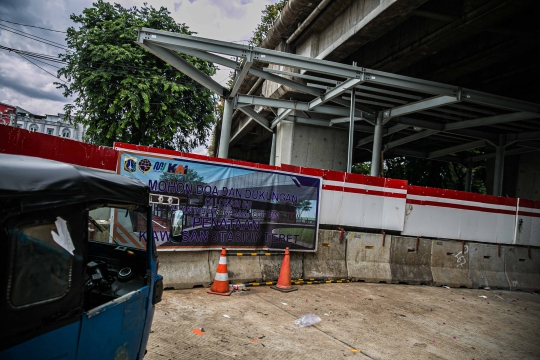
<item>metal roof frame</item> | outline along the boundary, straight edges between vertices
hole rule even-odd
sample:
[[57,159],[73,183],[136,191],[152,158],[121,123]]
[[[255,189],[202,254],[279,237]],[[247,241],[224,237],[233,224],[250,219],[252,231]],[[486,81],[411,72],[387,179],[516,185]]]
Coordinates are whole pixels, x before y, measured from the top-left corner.
[[[225,109],[218,156],[227,157],[229,141],[238,141],[238,135],[252,121],[273,135],[275,141],[275,128],[282,121],[292,121],[318,126],[336,127],[348,123],[350,132],[372,133],[353,144],[351,133],[349,137],[349,158],[354,147],[361,148],[373,142],[372,153],[372,176],[380,173],[380,151],[395,148],[394,153],[436,159],[481,146],[492,146],[500,153],[500,147],[518,147],[507,151],[511,154],[540,147],[534,140],[540,140],[540,123],[527,121],[540,118],[540,105],[465,88],[339,63],[261,48],[146,28],[139,30],[137,43],[206,88],[225,98]],[[308,101],[299,101],[269,98],[241,92],[243,82],[248,74],[269,81],[277,83],[312,99]],[[237,73],[230,90],[222,86],[183,59],[178,53],[197,57],[233,69]],[[402,146],[438,134],[446,134],[461,142],[456,145],[444,143],[437,149],[425,149],[403,148]],[[239,130],[231,136],[232,112],[236,108],[249,117],[248,123],[243,123]],[[466,159],[454,156],[456,162],[482,161],[488,157],[483,155]],[[295,69],[299,73],[268,68],[267,64]],[[269,114],[263,115],[254,110],[254,106],[270,108]],[[513,123],[516,132],[507,132],[500,124]],[[392,138],[383,146],[383,137],[388,135]],[[236,57],[236,61],[226,57]],[[360,121],[367,123],[361,126]]]

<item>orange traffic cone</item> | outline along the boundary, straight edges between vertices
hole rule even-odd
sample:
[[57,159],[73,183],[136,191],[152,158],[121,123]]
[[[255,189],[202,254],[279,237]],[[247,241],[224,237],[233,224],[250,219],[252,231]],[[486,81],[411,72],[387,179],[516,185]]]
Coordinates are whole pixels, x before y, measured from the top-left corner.
[[270,287],[276,290],[283,292],[289,292],[298,290],[298,288],[292,287],[291,282],[290,263],[290,259],[289,248],[287,247],[285,251],[284,257],[282,263],[278,280],[276,285]]
[[211,294],[215,294],[224,296],[228,296],[233,292],[229,290],[229,285],[226,254],[226,249],[222,247],[220,258],[216,272],[214,282],[211,289],[207,289],[207,293]]

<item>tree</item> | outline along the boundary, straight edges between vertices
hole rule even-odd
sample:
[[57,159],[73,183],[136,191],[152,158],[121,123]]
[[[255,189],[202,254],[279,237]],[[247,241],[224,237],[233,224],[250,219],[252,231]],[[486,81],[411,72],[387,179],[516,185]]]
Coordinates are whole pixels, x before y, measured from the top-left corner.
[[297,219],[300,219],[303,212],[305,211],[309,211],[312,209],[312,205],[311,201],[307,200],[302,200],[297,203],[293,205],[296,207]]
[[[92,143],[110,146],[117,141],[188,151],[204,143],[215,120],[213,111],[215,98],[210,91],[193,82],[185,75],[135,43],[139,28],[146,27],[189,35],[193,34],[185,24],[176,23],[166,8],[156,9],[145,4],[140,8],[124,8],[118,4],[111,4],[98,0],[92,7],[84,9],[81,15],[71,15],[71,20],[80,25],[78,29],[71,27],[67,30],[66,40],[70,51],[60,55],[61,59],[67,62],[67,66],[58,71],[58,75],[66,78],[68,83],[57,83],[57,87],[64,89],[64,97],[76,96],[74,103],[64,107],[67,116],[74,115],[74,122],[88,126],[86,140]],[[216,69],[213,64],[193,57],[179,54],[208,76],[215,74]]]
[[266,5],[264,10],[262,11],[261,22],[256,28],[251,39],[249,40],[250,45],[259,46],[266,37],[269,31],[278,17],[281,10],[284,6],[288,0],[280,0],[275,3],[276,4]]

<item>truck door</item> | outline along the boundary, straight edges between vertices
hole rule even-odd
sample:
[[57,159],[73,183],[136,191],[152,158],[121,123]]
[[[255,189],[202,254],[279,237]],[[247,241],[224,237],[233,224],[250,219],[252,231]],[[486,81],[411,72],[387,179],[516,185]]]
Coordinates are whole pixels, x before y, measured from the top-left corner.
[[85,307],[82,317],[81,331],[77,359],[136,359],[143,356],[139,352],[148,312],[150,292],[148,265],[148,255],[144,236],[147,226],[146,214],[118,207],[101,207],[90,211],[88,219],[88,256]]
[[26,213],[8,218],[3,223],[0,234],[4,248],[2,256],[2,277],[0,294],[3,308],[0,319],[1,346],[0,351],[0,359],[73,359],[76,354],[82,308],[82,300],[84,280],[83,237],[86,224],[83,220],[84,208],[80,206],[56,207],[45,211]]

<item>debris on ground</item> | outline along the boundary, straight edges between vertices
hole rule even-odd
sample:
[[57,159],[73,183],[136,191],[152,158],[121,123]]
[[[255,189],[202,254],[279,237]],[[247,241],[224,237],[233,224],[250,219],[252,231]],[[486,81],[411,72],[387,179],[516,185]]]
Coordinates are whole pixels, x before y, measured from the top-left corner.
[[487,296],[479,295],[481,296],[477,296],[484,299],[487,299]]
[[223,317],[228,318],[230,318],[230,316],[225,314],[224,313]]
[[205,332],[203,328],[198,328],[200,329],[195,329],[191,331],[199,336],[203,336],[205,333]]
[[311,326],[323,320],[320,317],[315,314],[307,314],[294,321],[295,324],[301,326],[299,327],[304,327]]

